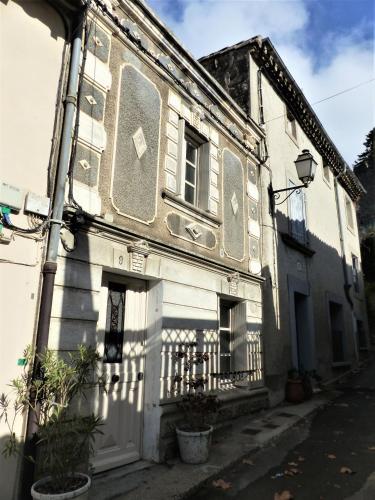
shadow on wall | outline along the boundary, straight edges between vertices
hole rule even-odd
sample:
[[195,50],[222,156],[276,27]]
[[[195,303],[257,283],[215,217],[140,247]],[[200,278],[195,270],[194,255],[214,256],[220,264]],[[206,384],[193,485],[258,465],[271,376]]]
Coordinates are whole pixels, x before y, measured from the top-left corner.
[[64,38],[66,35],[65,30],[60,20],[52,25],[51,18],[56,18],[56,10],[45,2],[40,2],[20,0],[0,0],[0,1],[6,5],[10,3],[14,3],[23,9],[26,15],[32,18],[37,19],[46,27],[50,30],[50,36],[55,39]]
[[[363,294],[363,285],[362,274],[358,270],[357,283],[353,283],[353,268],[345,263],[341,255],[338,229],[332,237],[332,246],[305,228],[305,222],[293,221],[278,210],[275,215],[276,255],[275,267],[264,266],[262,271],[265,281],[263,288],[263,315],[266,385],[273,391],[282,392],[288,370],[294,367],[300,369],[316,369],[319,375],[326,379],[330,378],[343,369],[343,364],[350,364],[358,360],[358,350],[367,348],[366,318],[361,301]],[[345,272],[349,286],[345,286]],[[346,254],[346,259],[350,261],[352,256]],[[275,302],[279,306],[275,310]]]

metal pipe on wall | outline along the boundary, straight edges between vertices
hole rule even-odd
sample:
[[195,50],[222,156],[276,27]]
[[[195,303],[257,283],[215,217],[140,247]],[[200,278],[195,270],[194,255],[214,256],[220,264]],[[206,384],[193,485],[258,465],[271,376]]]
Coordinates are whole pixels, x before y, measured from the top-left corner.
[[[72,42],[71,56],[65,104],[65,110],[62,131],[61,143],[53,201],[53,206],[50,231],[46,259],[42,269],[43,279],[40,306],[35,345],[36,354],[41,353],[48,346],[48,342],[55,276],[57,268],[57,257],[60,238],[60,231],[63,224],[62,220],[64,207],[66,178],[68,173],[73,136],[74,118],[76,110],[80,69],[80,63],[82,43],[82,15],[80,15],[76,27],[76,34]],[[26,431],[24,456],[31,456],[35,458],[36,447],[35,436],[37,429],[37,416],[31,409],[28,414]],[[24,459],[22,463],[20,497],[23,500],[30,498],[30,491],[34,478],[34,463]],[[38,377],[38,366],[35,362],[33,376]]]

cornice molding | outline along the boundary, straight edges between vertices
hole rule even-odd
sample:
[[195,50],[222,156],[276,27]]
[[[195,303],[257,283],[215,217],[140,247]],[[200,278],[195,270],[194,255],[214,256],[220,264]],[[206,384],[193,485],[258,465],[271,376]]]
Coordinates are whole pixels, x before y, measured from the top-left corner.
[[355,175],[351,170],[341,155],[328,135],[320,121],[308,102],[303,93],[293,78],[268,38],[264,39],[258,37],[250,41],[250,52],[261,69],[268,78],[275,89],[285,101],[289,107],[302,128],[317,150],[323,158],[330,166],[335,176],[340,175],[339,181],[354,201],[357,201],[359,197],[363,194],[363,188]]

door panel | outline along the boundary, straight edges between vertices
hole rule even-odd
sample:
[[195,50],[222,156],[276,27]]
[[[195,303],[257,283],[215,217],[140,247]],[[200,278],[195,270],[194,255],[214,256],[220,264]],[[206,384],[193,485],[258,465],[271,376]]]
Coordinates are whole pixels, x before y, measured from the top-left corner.
[[102,416],[104,423],[102,430],[104,435],[97,436],[95,444],[96,452],[94,460],[94,467],[97,472],[129,463],[141,458],[141,444],[143,413],[143,383],[145,318],[146,294],[146,284],[142,281],[133,281],[123,278],[116,277],[116,281],[109,277],[104,280],[101,290],[101,305],[98,324],[98,347],[100,354],[103,354],[102,372],[106,379],[106,388],[98,393],[96,411]]

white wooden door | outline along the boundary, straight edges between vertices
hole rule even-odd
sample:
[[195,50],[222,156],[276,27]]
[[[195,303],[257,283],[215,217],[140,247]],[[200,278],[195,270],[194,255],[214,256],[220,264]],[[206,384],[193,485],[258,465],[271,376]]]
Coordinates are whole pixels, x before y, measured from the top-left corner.
[[141,456],[141,445],[143,413],[143,395],[144,347],[146,296],[146,283],[142,281],[116,277],[109,275],[103,281],[101,292],[101,305],[99,314],[98,349],[102,357],[102,372],[106,378],[106,391],[100,389],[96,402],[96,410],[103,419],[104,424],[101,429],[104,435],[98,435],[95,442],[94,470],[98,472],[116,467],[138,460]]

